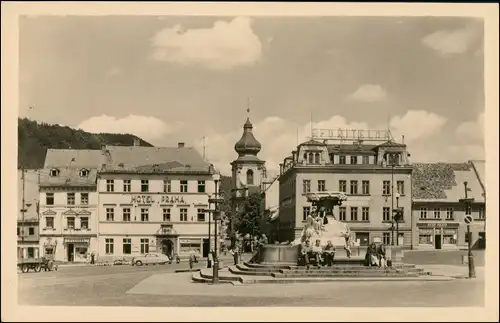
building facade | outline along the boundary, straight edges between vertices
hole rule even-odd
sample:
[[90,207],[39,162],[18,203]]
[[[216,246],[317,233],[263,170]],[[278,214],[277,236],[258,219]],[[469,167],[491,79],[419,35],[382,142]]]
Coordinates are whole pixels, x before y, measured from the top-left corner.
[[44,169],[40,171],[39,197],[40,201],[40,223],[39,227],[40,241],[40,255],[48,258],[64,262],[87,262],[90,258],[90,254],[98,250],[97,193],[96,189],[97,173],[96,165],[102,156],[99,150],[82,150],[48,149]]
[[98,186],[99,199],[98,203],[99,227],[98,258],[101,260],[126,259],[143,254],[157,252],[172,256],[176,254],[183,256],[196,251],[206,256],[209,250],[208,233],[208,220],[209,196],[213,195],[215,191],[210,165],[192,148],[185,147],[182,142],[176,147],[167,147],[163,148],[134,146],[130,147],[107,146],[103,148],[104,161],[99,171]]
[[23,259],[39,257],[39,219],[38,210],[39,206],[38,185],[38,170],[18,170],[18,206],[17,229],[17,257]]
[[[355,241],[362,247],[373,241],[382,241],[387,244],[396,244],[410,248],[412,243],[411,234],[411,176],[412,170],[406,145],[394,142],[387,131],[385,136],[380,135],[381,131],[377,131],[377,137],[372,141],[383,141],[377,144],[365,144],[361,139],[362,130],[357,131],[352,143],[345,143],[348,138],[343,135],[340,143],[333,137],[325,138],[321,141],[313,139],[303,143],[280,165],[279,214],[277,226],[279,241],[290,241],[298,238],[311,211],[311,204],[307,202],[306,193],[322,191],[339,191],[347,194],[348,199],[342,206],[334,208],[334,215],[336,219],[346,223],[355,236]],[[397,226],[393,226],[393,211],[397,209],[402,210],[403,218]],[[364,138],[368,139],[370,135],[367,130]]]
[[[466,162],[467,163],[422,163],[414,164],[413,187],[413,194],[414,239],[414,245],[416,249],[454,249],[467,248],[469,238],[474,248],[485,249],[486,227],[485,191],[479,176],[480,170],[476,171],[482,163]],[[463,182],[467,182],[467,197],[474,199],[470,210],[466,211],[466,206],[459,200],[465,198],[465,186]],[[474,220],[470,227],[471,237],[467,237],[467,226],[464,221],[465,214],[470,214]]]

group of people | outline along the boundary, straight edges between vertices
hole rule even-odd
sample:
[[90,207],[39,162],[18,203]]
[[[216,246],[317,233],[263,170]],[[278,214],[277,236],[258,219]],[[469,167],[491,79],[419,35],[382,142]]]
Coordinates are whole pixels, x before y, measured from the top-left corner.
[[365,266],[375,266],[379,267],[384,268],[391,265],[390,261],[391,260],[387,258],[386,251],[384,244],[378,244],[372,243],[368,246],[367,251],[365,257]]
[[308,269],[309,269],[311,264],[312,259],[319,269],[322,264],[331,267],[333,263],[335,257],[336,249],[330,240],[326,242],[328,243],[323,247],[321,245],[321,241],[318,239],[316,240],[314,245],[312,247],[309,239],[302,243],[300,250],[301,257]]

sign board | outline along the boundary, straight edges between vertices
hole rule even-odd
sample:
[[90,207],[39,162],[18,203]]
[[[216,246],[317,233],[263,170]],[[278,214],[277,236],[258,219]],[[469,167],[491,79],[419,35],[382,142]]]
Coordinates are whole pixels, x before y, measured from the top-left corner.
[[421,229],[422,228],[450,228],[450,229],[459,227],[459,223],[455,223],[437,222],[420,222],[422,223],[417,223],[417,227]]
[[373,130],[351,129],[345,129],[339,128],[337,129],[312,129],[312,135],[313,139],[340,140],[355,140],[378,141],[387,141],[393,139],[389,130]]
[[183,196],[173,196],[165,195],[161,196],[141,195],[132,195],[131,198],[131,203],[146,204],[151,204],[157,202],[164,204],[185,204],[185,200],[184,200]]
[[471,224],[473,221],[473,219],[471,215],[466,215],[464,218],[464,222],[467,224]]

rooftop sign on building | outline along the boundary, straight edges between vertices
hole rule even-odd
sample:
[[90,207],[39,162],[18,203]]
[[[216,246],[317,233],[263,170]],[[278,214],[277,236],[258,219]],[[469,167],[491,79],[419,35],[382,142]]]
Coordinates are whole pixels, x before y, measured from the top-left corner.
[[352,140],[375,141],[387,141],[392,140],[392,136],[389,130],[376,130],[354,129],[348,129],[339,128],[335,129],[312,129],[312,139],[323,140]]

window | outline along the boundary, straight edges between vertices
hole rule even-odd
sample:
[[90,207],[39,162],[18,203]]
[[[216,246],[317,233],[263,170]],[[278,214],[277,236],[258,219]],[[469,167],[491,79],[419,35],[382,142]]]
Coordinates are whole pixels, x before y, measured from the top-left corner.
[[205,222],[205,212],[202,210],[198,210],[197,215],[197,221],[200,222]]
[[339,191],[342,192],[346,193],[347,191],[347,181],[343,180],[339,180]]
[[17,236],[20,236],[21,234],[21,232],[20,227],[17,227]]
[[308,154],[309,158],[308,163],[311,164],[315,163],[314,162],[314,155],[311,153]]
[[145,238],[140,240],[140,250],[141,254],[145,254],[149,253],[149,239]]
[[431,245],[433,244],[432,239],[432,234],[425,232],[421,233],[419,233],[419,244],[424,244]]
[[54,227],[54,217],[46,217],[45,220],[46,226],[45,224],[46,228],[53,229]]
[[163,211],[163,220],[164,222],[168,222],[171,221],[171,209],[169,208],[164,208]]
[[383,235],[383,244],[386,245],[390,245],[391,243],[391,238],[390,233],[386,232],[384,232]]
[[315,159],[315,161],[314,159],[315,164],[320,164],[320,155],[319,153],[315,153],[314,155]]
[[163,183],[163,191],[166,193],[170,193],[172,191],[171,182],[170,180],[164,180]]
[[311,189],[311,181],[309,180],[303,180],[303,193],[309,193]]
[[33,231],[35,231],[33,227],[29,227],[28,230],[28,235],[30,235],[31,236],[35,234],[35,232]]
[[360,246],[368,246],[369,244],[369,233],[367,232],[356,232],[356,240],[359,240]]
[[391,194],[391,190],[390,185],[391,187],[390,181],[383,181],[383,193],[381,194],[385,195],[389,195]]
[[339,221],[346,221],[346,207],[339,207]]
[[399,193],[401,195],[405,195],[405,192],[404,181],[397,181],[397,193]]
[[114,209],[112,208],[106,208],[106,221],[114,221]]
[[54,205],[54,193],[46,193],[46,205]]
[[457,244],[456,235],[456,233],[454,234],[446,232],[443,235],[443,244],[449,244],[453,245]]
[[80,177],[87,177],[89,174],[89,170],[85,169],[81,169],[80,172]]
[[188,192],[188,181],[186,180],[181,180],[180,183],[180,192]]
[[420,219],[427,219],[427,208],[421,207],[420,210]]
[[123,254],[131,254],[132,249],[132,245],[131,240],[130,238],[124,238],[123,241]]
[[124,207],[122,211],[122,214],[123,222],[130,222],[130,208],[126,207]]
[[484,207],[480,207],[478,211],[478,219],[483,220],[485,219],[485,209]]
[[58,176],[59,172],[59,170],[57,169],[52,169],[51,168],[49,176],[50,175],[51,177],[55,177]]
[[73,217],[68,217],[67,220],[67,228],[70,229],[74,229],[75,225],[75,218]]
[[81,193],[80,195],[81,201],[81,205],[88,205],[89,203],[89,193]]
[[141,180],[141,192],[149,192],[149,180]]
[[27,250],[28,258],[34,258],[34,252],[35,248],[33,247],[28,247]]
[[357,164],[357,156],[350,156],[350,164]]
[[247,185],[254,185],[254,177],[253,170],[250,170],[250,168],[247,172]]
[[109,192],[114,192],[114,180],[106,180],[106,191]]
[[351,216],[350,220],[353,221],[358,221],[358,207],[351,207],[350,210],[350,216]]
[[114,253],[114,239],[110,238],[106,238],[105,241],[105,253],[109,255]]
[[369,195],[370,193],[370,182],[367,180],[363,180],[362,183],[362,194],[365,195]]
[[362,221],[369,221],[369,207],[363,207],[362,210]]
[[201,193],[205,193],[206,189],[205,188],[205,182],[203,179],[202,181],[198,181],[198,192]]
[[311,207],[307,206],[304,206],[303,209],[303,221],[306,221],[308,217],[311,213]]
[[383,221],[391,221],[390,208],[391,207],[383,207]]
[[454,220],[454,209],[452,207],[448,207],[446,210],[446,220]]
[[342,155],[340,155],[339,158],[339,164],[346,164],[346,156]]
[[434,219],[441,219],[441,215],[440,210],[439,208],[435,208],[433,212],[434,216]]
[[89,229],[89,218],[87,217],[81,217],[80,220],[81,225],[81,229]]
[[144,222],[148,222],[149,220],[149,210],[146,208],[141,208],[141,221]]
[[188,221],[187,216],[188,210],[185,208],[181,208],[180,211],[180,221],[185,222],[187,222]]
[[362,156],[362,164],[369,164],[369,156]]
[[123,180],[123,191],[126,192],[131,192],[131,180]]
[[358,182],[357,180],[354,180],[350,181],[350,194],[358,194]]
[[325,180],[318,180],[318,191],[326,191],[326,185]]
[[75,193],[67,193],[67,205],[75,205]]

